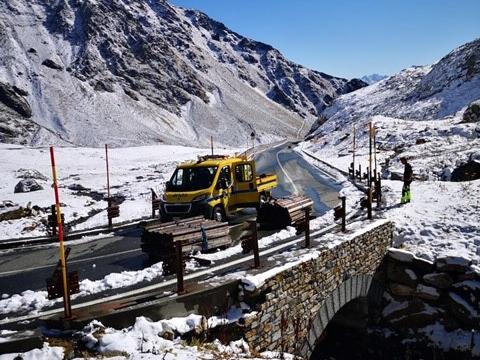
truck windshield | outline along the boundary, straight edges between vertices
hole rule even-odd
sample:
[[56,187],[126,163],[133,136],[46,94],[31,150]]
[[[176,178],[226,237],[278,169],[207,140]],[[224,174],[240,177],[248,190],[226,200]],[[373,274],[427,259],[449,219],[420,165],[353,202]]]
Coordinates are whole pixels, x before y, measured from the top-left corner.
[[213,182],[218,167],[193,167],[191,168],[177,168],[171,178],[166,190],[169,191],[192,191],[196,190],[205,189],[211,186]]

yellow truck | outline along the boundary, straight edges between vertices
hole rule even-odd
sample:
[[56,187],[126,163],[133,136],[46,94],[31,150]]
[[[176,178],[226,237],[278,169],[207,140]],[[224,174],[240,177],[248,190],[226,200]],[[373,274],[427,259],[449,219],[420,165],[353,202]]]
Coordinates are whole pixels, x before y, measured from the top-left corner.
[[186,162],[178,165],[171,178],[166,184],[164,193],[160,202],[160,212],[163,220],[168,221],[176,217],[190,217],[200,215],[219,221],[226,221],[227,217],[238,209],[252,207],[259,208],[261,203],[269,199],[271,190],[277,186],[277,177],[273,174],[263,174],[257,177],[255,162],[244,157],[235,156],[211,155],[199,157],[197,161]]

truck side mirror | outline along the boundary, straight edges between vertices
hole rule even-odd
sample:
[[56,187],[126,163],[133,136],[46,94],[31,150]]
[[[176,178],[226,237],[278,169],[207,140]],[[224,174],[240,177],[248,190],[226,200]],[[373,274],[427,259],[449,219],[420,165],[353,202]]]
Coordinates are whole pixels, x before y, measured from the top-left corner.
[[165,190],[168,191],[171,189],[171,181],[167,181],[165,184]]

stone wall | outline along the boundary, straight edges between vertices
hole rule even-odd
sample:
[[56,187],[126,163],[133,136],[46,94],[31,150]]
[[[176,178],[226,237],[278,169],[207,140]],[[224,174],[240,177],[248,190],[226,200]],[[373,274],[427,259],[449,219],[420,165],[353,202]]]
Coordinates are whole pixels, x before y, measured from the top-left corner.
[[258,312],[244,320],[244,336],[251,348],[257,351],[271,350],[288,352],[308,358],[313,350],[316,342],[332,317],[343,305],[360,296],[366,296],[371,284],[372,278],[391,244],[393,236],[393,224],[387,221],[379,221],[377,226],[356,235],[342,235],[346,240],[331,248],[323,248],[318,257],[305,262],[296,267],[284,271],[265,281],[263,285],[252,292],[244,291],[244,300]]
[[459,329],[470,330],[474,329],[478,331],[480,327],[480,269],[472,265],[469,260],[459,257],[444,257],[438,258],[433,262],[418,258],[408,252],[390,248],[382,271],[385,275],[385,292],[380,315],[380,323],[396,330],[418,329],[435,324],[441,325],[447,331]]

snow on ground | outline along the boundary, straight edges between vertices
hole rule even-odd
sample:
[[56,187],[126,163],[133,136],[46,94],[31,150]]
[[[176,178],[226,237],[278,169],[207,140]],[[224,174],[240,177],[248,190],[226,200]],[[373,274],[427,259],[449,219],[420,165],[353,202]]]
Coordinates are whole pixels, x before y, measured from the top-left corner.
[[[178,162],[192,159],[210,152],[210,150],[178,146],[158,145],[126,148],[113,148],[109,150],[110,183],[112,196],[122,196],[126,199],[120,206],[120,217],[113,222],[121,222],[151,216],[151,187],[160,192]],[[106,208],[106,187],[105,152],[103,148],[82,148],[66,147],[55,149],[55,153],[60,190],[60,201],[66,205],[62,207],[66,223],[85,217],[88,218],[72,229],[82,229],[107,225]],[[32,206],[36,205],[42,208],[48,207],[54,203],[54,195],[51,186],[51,174],[49,148],[33,148],[4,144],[0,144],[0,165],[2,176],[0,180],[0,201],[10,200],[24,207],[30,202]],[[40,222],[41,218],[46,218],[47,213],[42,213],[21,220],[0,221],[0,239],[47,235],[45,226]],[[14,193],[14,187],[20,181],[18,169],[36,169],[49,180],[37,180],[44,190],[24,193]],[[231,150],[220,149],[224,153]]]
[[[412,191],[412,203],[400,205],[402,181],[382,180],[382,188],[385,204],[381,216],[392,220],[396,227],[394,242],[394,246],[404,248],[418,256],[432,261],[437,257],[451,255],[461,256],[471,260],[474,264],[478,264],[480,259],[480,224],[479,220],[480,206],[480,180],[463,182],[447,182],[430,180],[426,181],[414,181],[411,187]],[[331,153],[326,153],[322,151],[314,155],[320,159],[343,171],[347,170],[352,158],[348,156],[340,157]],[[319,161],[313,161],[308,156],[305,158],[321,168],[331,169]],[[356,159],[357,163],[362,160],[362,168],[366,169],[367,163],[367,155]],[[307,143],[300,147],[299,151],[305,150],[311,154],[311,144]],[[398,172],[403,173],[399,167]],[[428,164],[428,159],[424,161]]]
[[[252,354],[247,343],[242,339],[224,345],[218,340],[208,343],[200,341],[189,343],[176,336],[192,332],[198,335],[219,324],[218,319],[214,324],[211,319],[206,320],[203,316],[193,314],[186,317],[173,318],[168,320],[152,321],[144,317],[138,317],[133,326],[119,330],[112,328],[106,327],[98,321],[94,320],[73,336],[86,346],[92,353],[92,358],[115,355],[114,359],[140,359],[165,360],[170,359],[183,360],[206,359],[294,359],[293,355],[268,352],[257,354]],[[51,347],[45,342],[43,348],[21,354],[23,359],[47,360],[54,359],[63,359],[64,351],[63,347]],[[227,323],[237,321],[242,313],[233,308],[225,317]],[[18,353],[0,355],[0,360],[15,360]]]
[[[399,162],[400,157],[408,157],[416,176],[432,180],[440,179],[445,171],[450,171],[473,156],[480,152],[480,125],[473,123],[461,123],[463,110],[454,116],[446,119],[425,121],[407,120],[377,115],[369,118],[377,129],[377,156],[378,170],[386,168],[385,161],[389,162],[388,168],[390,172],[402,173],[403,165]],[[302,148],[308,151],[324,161],[331,162],[343,171],[347,171],[353,159],[353,125],[347,126],[336,132],[331,127],[335,126],[334,121],[326,131],[332,131],[328,136],[316,138],[303,144]],[[369,142],[367,134],[369,124],[365,121],[356,123],[356,151],[355,166],[357,170],[359,163],[362,167],[362,173],[366,171],[368,164]]]
[[15,353],[0,355],[0,360],[15,360],[19,359],[26,360],[64,360],[64,349],[61,347],[50,347],[48,343],[44,343],[43,347],[40,349],[34,349],[30,351],[23,353]]
[[[414,181],[411,187],[412,191],[412,203],[400,205],[402,181],[382,180],[382,188],[384,199],[384,209],[380,216],[390,219],[395,223],[395,231],[394,246],[404,248],[425,259],[433,260],[437,257],[450,255],[461,256],[471,260],[474,264],[478,264],[480,259],[480,224],[478,215],[480,211],[480,180],[463,182],[425,181]],[[331,153],[326,155],[323,151],[314,155],[320,159],[343,171],[347,170],[352,159],[351,155],[340,157]],[[362,161],[362,168],[366,170],[368,155],[356,159],[357,163]],[[312,153],[312,145],[306,142],[299,150],[307,149],[306,153]],[[330,169],[317,160],[316,165],[328,169]],[[398,168],[398,172],[402,174],[402,169]],[[423,159],[427,164],[429,159]]]
[[480,208],[480,180],[459,183],[455,182],[436,182],[432,181],[414,182],[411,187],[413,200],[409,204],[398,206],[401,195],[402,182],[388,180],[383,182],[385,187],[384,192],[387,202],[387,209],[384,216],[393,220],[396,226],[395,239],[394,245],[408,250],[425,259],[433,260],[437,257],[451,255],[460,256],[472,260],[473,264],[478,264],[480,259],[480,224],[479,220]]

